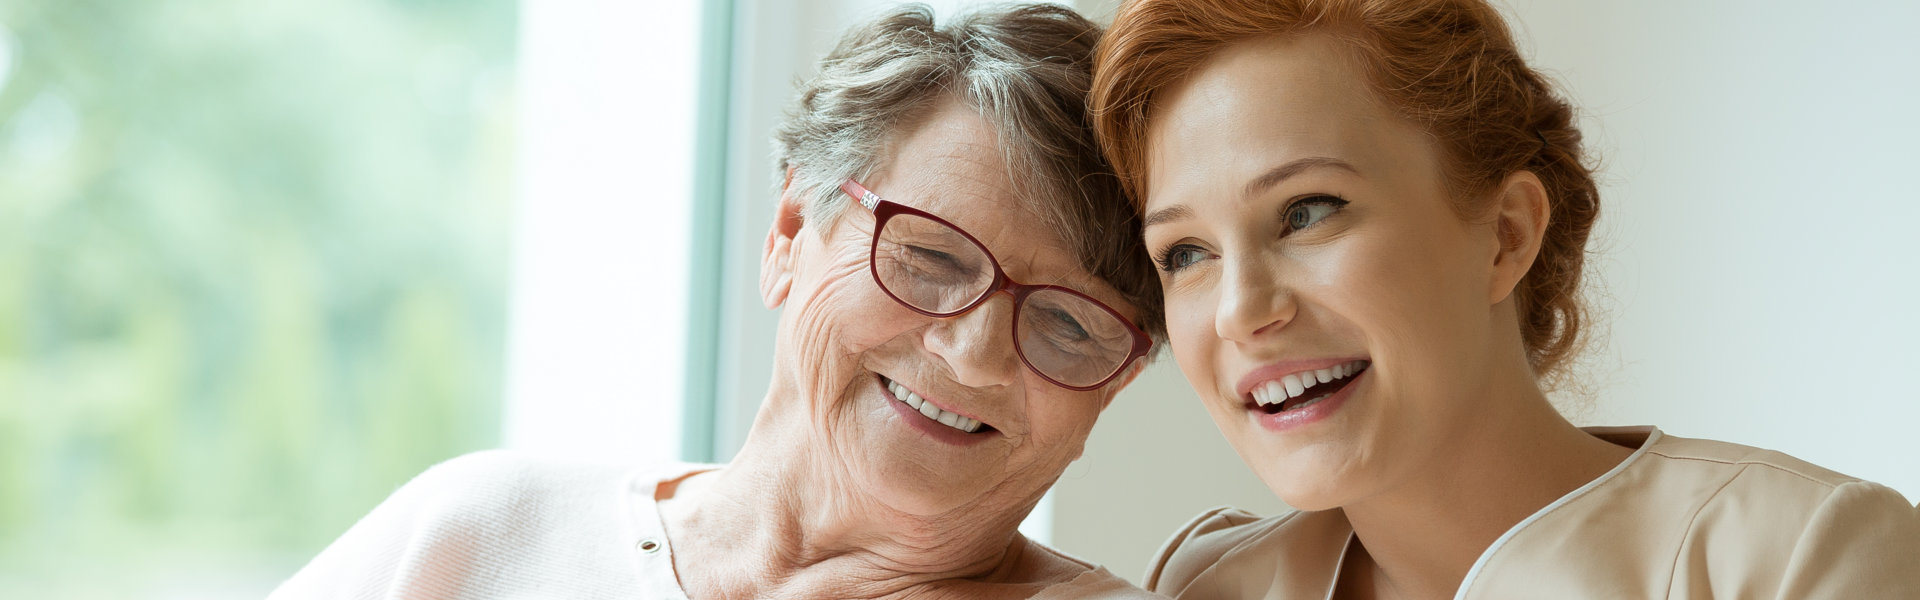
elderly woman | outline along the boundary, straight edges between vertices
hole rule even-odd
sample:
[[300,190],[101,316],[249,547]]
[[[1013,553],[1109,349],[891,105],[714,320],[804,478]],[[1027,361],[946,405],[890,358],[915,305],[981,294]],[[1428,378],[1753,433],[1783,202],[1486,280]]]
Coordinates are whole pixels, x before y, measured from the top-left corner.
[[276,592],[279,598],[1056,598],[1149,596],[1105,570],[1026,539],[1015,529],[1081,448],[1099,413],[1138,372],[1160,318],[1155,284],[1130,209],[1099,157],[1083,104],[1098,27],[1062,7],[1032,6],[975,14],[937,28],[926,8],[904,8],[853,30],[823,62],[777,135],[783,186],[763,252],[762,293],[768,307],[781,307],[773,381],[743,450],[725,467],[680,465],[634,470],[543,463],[492,452],[436,466],[395,494]]
[[1585,319],[1578,293],[1585,247],[1600,201],[1569,106],[1520,56],[1498,12],[1484,0],[1136,0],[1122,9],[1098,54],[1093,100],[1103,144],[1141,209],[1145,239],[1159,266],[1173,354],[1207,410],[1242,458],[1293,511],[1264,519],[1230,509],[1205,513],[1171,538],[1146,579],[1147,588],[1183,598],[1920,598],[1920,515],[1898,492],[1778,453],[1729,443],[1666,435],[1652,427],[1576,429],[1550,405],[1540,381],[1564,374]]

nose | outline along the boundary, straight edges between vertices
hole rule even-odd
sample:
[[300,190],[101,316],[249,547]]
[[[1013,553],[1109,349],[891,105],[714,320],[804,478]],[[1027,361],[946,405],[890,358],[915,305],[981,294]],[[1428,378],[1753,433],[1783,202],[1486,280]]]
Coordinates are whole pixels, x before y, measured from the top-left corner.
[[1012,298],[1006,294],[996,294],[982,304],[963,314],[937,320],[926,332],[925,345],[930,351],[944,359],[954,374],[958,383],[971,387],[1009,386],[1017,380],[1020,367],[1012,332],[1012,320],[1015,307]]
[[1292,290],[1276,275],[1265,260],[1229,260],[1221,287],[1216,316],[1216,334],[1223,339],[1236,342],[1250,342],[1264,334],[1278,330],[1293,319],[1298,311]]

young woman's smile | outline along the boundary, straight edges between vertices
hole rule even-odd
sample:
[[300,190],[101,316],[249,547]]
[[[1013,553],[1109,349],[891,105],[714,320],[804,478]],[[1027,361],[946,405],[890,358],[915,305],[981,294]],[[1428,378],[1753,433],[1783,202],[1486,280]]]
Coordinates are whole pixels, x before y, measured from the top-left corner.
[[1331,39],[1310,37],[1242,42],[1200,66],[1189,83],[1166,98],[1151,129],[1144,232],[1162,277],[1173,354],[1236,449],[1285,502],[1301,508],[1333,507],[1376,493],[1476,426],[1475,401],[1502,344],[1487,334],[1502,311],[1491,294],[1497,245],[1487,223],[1462,219],[1454,210],[1432,138],[1375,101],[1360,76]]
[[1370,363],[1363,358],[1351,359],[1322,359],[1287,361],[1268,365],[1254,370],[1241,379],[1237,387],[1251,418],[1267,429],[1278,432],[1320,421],[1338,410],[1351,395]]

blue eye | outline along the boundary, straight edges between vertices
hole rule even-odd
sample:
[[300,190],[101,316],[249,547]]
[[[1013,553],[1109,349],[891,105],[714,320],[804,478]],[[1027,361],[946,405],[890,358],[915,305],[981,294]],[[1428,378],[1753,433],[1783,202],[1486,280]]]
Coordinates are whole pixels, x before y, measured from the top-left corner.
[[1288,232],[1296,231],[1312,226],[1338,210],[1348,202],[1329,196],[1313,196],[1296,202],[1287,208],[1284,216]]
[[1195,246],[1182,244],[1174,246],[1162,252],[1160,256],[1155,259],[1163,271],[1171,273],[1180,270],[1209,258],[1209,254]]

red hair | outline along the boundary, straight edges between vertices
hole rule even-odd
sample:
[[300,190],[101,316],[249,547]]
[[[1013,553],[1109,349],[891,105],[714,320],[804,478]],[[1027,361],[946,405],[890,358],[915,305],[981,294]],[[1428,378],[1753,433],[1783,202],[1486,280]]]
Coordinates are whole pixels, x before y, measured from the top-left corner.
[[1231,44],[1254,38],[1312,33],[1334,36],[1358,58],[1373,93],[1401,116],[1429,131],[1439,145],[1455,212],[1466,220],[1486,214],[1485,194],[1511,174],[1522,170],[1534,173],[1545,186],[1552,213],[1538,256],[1514,293],[1529,362],[1541,376],[1555,375],[1578,348],[1586,311],[1578,295],[1587,239],[1599,211],[1597,186],[1584,159],[1571,105],[1557,94],[1543,75],[1525,65],[1500,14],[1484,0],[1136,0],[1123,7],[1097,49],[1091,100],[1101,144],[1138,211],[1144,205],[1148,126],[1157,98],[1179,86],[1204,61]]

